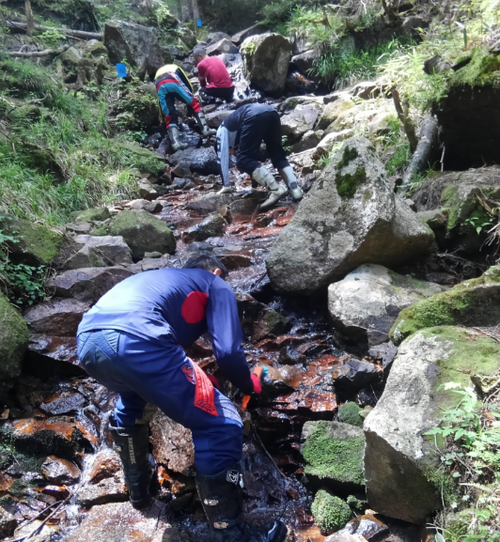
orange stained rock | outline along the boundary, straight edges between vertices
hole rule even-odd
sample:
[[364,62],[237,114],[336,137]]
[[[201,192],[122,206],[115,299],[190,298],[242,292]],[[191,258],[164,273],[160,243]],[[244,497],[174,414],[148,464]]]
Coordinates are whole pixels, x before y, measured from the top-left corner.
[[275,401],[274,408],[293,411],[302,408],[310,410],[312,412],[333,412],[337,410],[337,405],[336,394],[321,390],[307,389],[305,390],[298,390],[288,395],[278,397]]
[[276,220],[276,224],[279,226],[284,226],[288,224],[291,220],[294,217],[290,216],[282,216],[284,217],[280,217]]
[[96,436],[89,432],[84,425],[70,417],[61,417],[54,419],[46,419],[40,420],[31,418],[17,420],[11,423],[17,434],[31,435],[44,430],[52,431],[65,438],[66,440],[71,441],[73,437],[75,429],[79,430],[85,439],[95,445],[99,442]]

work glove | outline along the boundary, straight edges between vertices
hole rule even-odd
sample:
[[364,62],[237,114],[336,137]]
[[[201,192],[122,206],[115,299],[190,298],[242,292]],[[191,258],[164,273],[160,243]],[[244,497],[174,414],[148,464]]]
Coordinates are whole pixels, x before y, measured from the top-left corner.
[[262,392],[262,385],[260,379],[260,378],[257,374],[253,373],[251,375],[252,384],[253,382],[254,393],[259,394]]

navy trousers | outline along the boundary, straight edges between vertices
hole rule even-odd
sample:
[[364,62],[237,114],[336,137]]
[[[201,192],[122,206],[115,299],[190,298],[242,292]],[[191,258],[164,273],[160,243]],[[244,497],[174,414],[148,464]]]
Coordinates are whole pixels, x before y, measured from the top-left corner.
[[214,387],[200,368],[186,356],[182,348],[172,342],[162,342],[150,340],[124,332],[112,330],[98,330],[78,335],[78,356],[87,373],[112,391],[117,392],[119,396],[114,413],[118,426],[129,427],[142,418],[146,402],[158,407],[169,417],[192,431],[195,453],[195,464],[199,472],[206,475],[214,475],[233,466],[242,457],[243,429],[241,419],[231,401]]

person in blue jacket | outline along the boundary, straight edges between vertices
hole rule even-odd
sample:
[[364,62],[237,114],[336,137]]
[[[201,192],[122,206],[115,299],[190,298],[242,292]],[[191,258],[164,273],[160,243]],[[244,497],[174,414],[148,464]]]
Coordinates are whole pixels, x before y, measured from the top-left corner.
[[78,328],[78,356],[82,365],[89,374],[109,389],[119,394],[114,413],[110,418],[110,431],[119,452],[132,505],[139,510],[150,502],[149,486],[155,470],[154,460],[149,453],[149,429],[144,413],[147,403],[157,406],[170,418],[191,430],[194,443],[197,487],[203,507],[213,530],[215,540],[223,542],[283,542],[288,531],[282,521],[271,521],[262,528],[247,524],[241,520],[241,475],[238,463],[242,456],[243,430],[241,419],[231,401],[213,385],[213,380],[198,365],[187,357],[184,350],[207,331],[211,335],[217,363],[229,380],[245,394],[261,393],[260,379],[250,373],[241,343],[243,339],[235,295],[224,279],[226,271],[222,263],[212,256],[197,256],[189,260],[182,269],[170,268],[145,272],[129,277],[113,287],[85,314]]

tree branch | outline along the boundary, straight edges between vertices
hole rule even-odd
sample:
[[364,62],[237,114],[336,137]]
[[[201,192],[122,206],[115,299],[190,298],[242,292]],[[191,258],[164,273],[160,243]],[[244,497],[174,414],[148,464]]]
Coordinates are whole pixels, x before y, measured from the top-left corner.
[[[85,39],[96,39],[102,41],[103,37],[103,33],[88,32],[79,30],[75,30],[63,28],[55,28],[42,25],[34,24],[34,31],[43,31],[54,30],[62,34],[66,35],[70,37],[75,37]],[[18,30],[27,31],[28,24],[22,22],[16,21],[8,20],[4,22],[8,29],[14,30]]]

